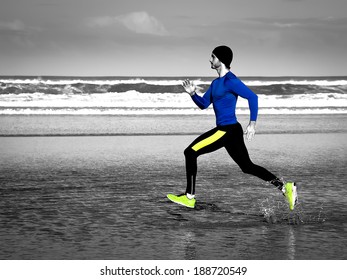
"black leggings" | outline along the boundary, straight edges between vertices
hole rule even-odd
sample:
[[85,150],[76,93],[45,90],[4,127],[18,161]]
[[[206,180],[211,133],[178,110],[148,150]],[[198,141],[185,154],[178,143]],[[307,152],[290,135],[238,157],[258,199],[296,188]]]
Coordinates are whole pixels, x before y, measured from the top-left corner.
[[224,126],[219,126],[203,134],[193,141],[184,151],[186,166],[187,186],[186,193],[195,194],[195,186],[197,171],[197,160],[198,156],[215,151],[223,147],[225,147],[227,151],[232,158],[239,166],[244,173],[250,174],[256,176],[265,181],[274,182],[279,182],[276,176],[264,168],[253,163],[250,158],[244,142],[243,131],[240,123]]

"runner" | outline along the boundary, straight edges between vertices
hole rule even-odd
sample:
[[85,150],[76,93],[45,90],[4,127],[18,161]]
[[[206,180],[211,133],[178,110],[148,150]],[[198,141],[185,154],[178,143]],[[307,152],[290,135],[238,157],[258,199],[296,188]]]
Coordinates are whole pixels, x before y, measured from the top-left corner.
[[248,100],[250,112],[250,121],[245,132],[247,140],[252,140],[255,134],[255,129],[258,111],[258,97],[239,79],[230,71],[230,67],[233,57],[233,52],[228,46],[218,46],[213,51],[210,58],[211,68],[216,70],[219,77],[214,80],[206,92],[202,97],[196,93],[196,86],[188,79],[183,82],[184,89],[188,93],[199,108],[206,109],[211,104],[213,104],[216,120],[216,127],[200,136],[189,145],[184,151],[186,168],[187,185],[185,194],[178,195],[168,194],[167,197],[174,202],[192,208],[196,207],[195,190],[197,170],[197,158],[201,155],[215,151],[223,147],[225,147],[230,156],[239,166],[244,173],[250,174],[256,176],[265,181],[269,182],[282,191],[288,201],[290,210],[293,210],[297,201],[297,192],[295,182],[285,182],[264,168],[253,163],[250,158],[244,142],[242,126],[238,123],[235,112],[237,99],[240,96]]

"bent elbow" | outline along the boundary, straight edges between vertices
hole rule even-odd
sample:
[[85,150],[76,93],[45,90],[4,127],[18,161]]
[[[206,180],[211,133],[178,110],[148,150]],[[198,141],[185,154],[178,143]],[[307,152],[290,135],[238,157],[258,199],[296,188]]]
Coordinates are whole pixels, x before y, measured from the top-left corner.
[[207,109],[208,105],[204,104],[201,104],[197,106],[202,110],[203,110]]

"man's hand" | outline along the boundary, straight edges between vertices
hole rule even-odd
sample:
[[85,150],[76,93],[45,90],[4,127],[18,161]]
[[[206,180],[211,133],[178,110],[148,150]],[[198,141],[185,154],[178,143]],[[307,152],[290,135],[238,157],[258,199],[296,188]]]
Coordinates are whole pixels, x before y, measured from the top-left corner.
[[249,141],[251,141],[253,138],[255,134],[255,128],[256,122],[254,121],[250,121],[249,125],[247,127],[245,132],[246,136],[246,139]]
[[196,87],[189,79],[185,79],[187,80],[183,81],[182,85],[187,93],[191,95],[191,96],[194,95],[196,88]]

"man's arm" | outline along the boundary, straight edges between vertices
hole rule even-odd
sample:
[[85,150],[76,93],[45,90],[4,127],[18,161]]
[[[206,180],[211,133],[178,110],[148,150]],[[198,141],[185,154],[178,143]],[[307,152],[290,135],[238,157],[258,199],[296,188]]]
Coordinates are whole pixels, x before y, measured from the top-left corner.
[[249,107],[250,111],[250,121],[247,127],[245,132],[247,141],[248,140],[252,140],[255,134],[256,120],[257,120],[258,112],[258,96],[245,85],[241,80],[237,79],[232,79],[234,80],[230,80],[230,84],[229,84],[232,91],[236,93],[238,95],[248,100]]
[[237,79],[233,81],[232,82],[231,88],[233,92],[234,92],[238,95],[248,100],[249,107],[250,111],[250,121],[254,121],[254,123],[257,119],[258,111],[258,96],[244,84],[241,80]]
[[211,103],[211,86],[204,95],[203,97],[200,96],[196,94],[196,87],[191,81],[187,79],[182,84],[185,90],[192,98],[192,99],[195,103],[200,109],[206,109]]

